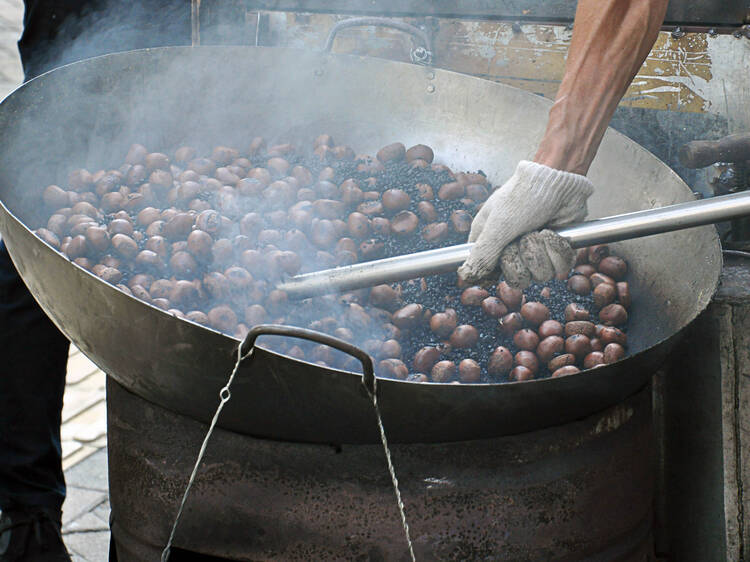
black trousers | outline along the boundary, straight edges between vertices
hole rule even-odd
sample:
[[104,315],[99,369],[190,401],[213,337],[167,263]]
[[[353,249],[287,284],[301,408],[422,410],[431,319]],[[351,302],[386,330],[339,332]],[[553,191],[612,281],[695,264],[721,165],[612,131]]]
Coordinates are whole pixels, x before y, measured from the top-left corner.
[[[69,343],[43,312],[24,285],[9,256],[4,244],[0,243],[0,510],[21,506],[60,507],[65,497],[65,486],[61,463],[60,424]],[[77,0],[25,0],[24,33],[18,43],[26,81],[61,64],[112,52],[167,45],[186,45],[190,43],[190,0],[99,0],[84,2]]]

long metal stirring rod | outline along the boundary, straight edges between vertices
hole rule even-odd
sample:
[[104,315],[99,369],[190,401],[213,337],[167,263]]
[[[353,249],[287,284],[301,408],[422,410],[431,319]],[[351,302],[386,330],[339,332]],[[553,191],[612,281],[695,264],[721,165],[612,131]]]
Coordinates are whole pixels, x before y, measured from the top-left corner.
[[[750,192],[738,193],[603,218],[555,229],[558,234],[568,239],[574,248],[635,238],[719,222],[743,216],[750,215]],[[286,292],[289,298],[300,299],[316,295],[339,292],[454,271],[466,260],[473,244],[468,243],[458,245],[298,275],[276,287]]]

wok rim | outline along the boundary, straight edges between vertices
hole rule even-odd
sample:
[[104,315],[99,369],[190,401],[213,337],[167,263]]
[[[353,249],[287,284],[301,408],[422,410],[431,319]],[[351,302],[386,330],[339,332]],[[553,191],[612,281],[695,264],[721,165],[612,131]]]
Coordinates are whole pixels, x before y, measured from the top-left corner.
[[[21,95],[28,85],[36,82],[51,74],[90,64],[95,61],[126,56],[140,56],[172,51],[188,53],[196,49],[203,51],[232,51],[245,50],[249,52],[256,50],[295,53],[318,57],[322,60],[339,59],[346,61],[374,61],[378,64],[412,68],[421,66],[414,64],[377,57],[347,54],[317,52],[289,47],[248,46],[240,45],[209,45],[205,46],[164,46],[113,52],[83,59],[53,68],[16,87],[0,102],[0,107],[15,96]],[[413,381],[376,377],[379,385],[401,384],[418,385],[441,388],[448,387],[492,387],[538,383],[556,384],[557,379],[580,379],[584,377],[595,376],[600,369],[616,365],[620,367],[673,340],[702,313],[706,310],[718,288],[723,267],[723,258],[718,232],[713,224],[694,228],[711,228],[714,247],[718,255],[718,268],[703,302],[691,312],[688,320],[670,334],[647,346],[634,354],[626,356],[617,362],[588,369],[556,379],[551,376],[523,381],[465,383],[457,384],[453,382],[442,383]],[[3,212],[30,234],[48,250],[112,290],[171,318],[184,321],[197,328],[209,331],[241,345],[242,340],[234,336],[177,316],[122,291],[75,263],[39,237],[7,207],[4,201],[0,200]],[[437,75],[442,74],[455,76],[478,83],[492,83],[496,87],[516,92],[551,108],[553,102],[516,87],[451,70],[430,66],[424,67]],[[662,165],[686,190],[686,196],[693,191],[673,169],[647,149],[626,135],[608,126],[605,135],[613,136]],[[289,356],[260,346],[265,352],[282,359],[305,366],[357,377],[362,380],[362,374],[329,366],[325,367]]]

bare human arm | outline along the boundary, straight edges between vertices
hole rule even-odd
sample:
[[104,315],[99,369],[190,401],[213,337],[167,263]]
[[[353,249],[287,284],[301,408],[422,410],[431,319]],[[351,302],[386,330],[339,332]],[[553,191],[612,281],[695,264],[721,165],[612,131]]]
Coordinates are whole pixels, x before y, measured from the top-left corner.
[[668,0],[580,0],[577,7],[574,31],[568,54],[564,75],[553,106],[550,111],[548,126],[533,161],[556,169],[585,175],[597,151],[603,135],[618,104],[655,42],[666,11]]
[[580,0],[577,7],[575,25],[562,82],[549,115],[548,125],[533,161],[521,161],[510,179],[490,196],[473,221],[469,241],[475,243],[470,256],[457,272],[466,281],[479,282],[493,275],[500,266],[507,283],[524,288],[532,281],[544,282],[554,277],[565,278],[573,263],[574,253],[569,243],[549,230],[537,230],[583,220],[587,213],[586,203],[594,188],[586,175],[615,109],[654,43],[665,14],[668,0]]

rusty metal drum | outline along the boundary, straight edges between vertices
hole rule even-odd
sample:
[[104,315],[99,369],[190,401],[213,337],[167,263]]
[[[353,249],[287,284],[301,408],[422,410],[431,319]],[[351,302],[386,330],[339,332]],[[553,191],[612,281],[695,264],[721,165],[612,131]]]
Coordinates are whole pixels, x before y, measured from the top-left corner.
[[[417,560],[648,560],[652,551],[653,451],[650,385],[620,404],[572,423],[512,436],[438,444],[399,444],[391,447]],[[408,560],[408,551],[382,446],[368,444],[339,446],[258,439],[218,428],[210,441],[176,534],[174,560],[186,551],[231,560]],[[120,562],[159,560],[207,426],[143,400],[108,379],[108,437],[113,533]]]

